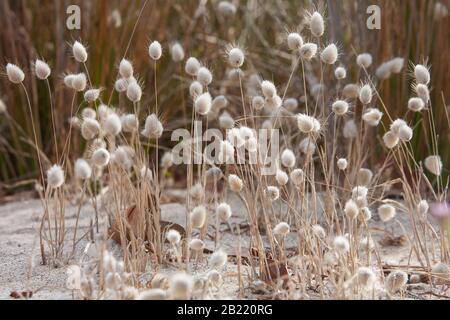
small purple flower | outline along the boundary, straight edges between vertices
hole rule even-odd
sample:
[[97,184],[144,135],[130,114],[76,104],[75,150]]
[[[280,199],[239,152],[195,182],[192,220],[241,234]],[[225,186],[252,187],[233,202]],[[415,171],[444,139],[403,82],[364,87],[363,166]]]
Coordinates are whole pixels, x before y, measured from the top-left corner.
[[440,203],[433,203],[430,207],[430,214],[434,217],[439,220],[444,220],[450,217],[450,204],[449,204],[446,202],[442,202]]

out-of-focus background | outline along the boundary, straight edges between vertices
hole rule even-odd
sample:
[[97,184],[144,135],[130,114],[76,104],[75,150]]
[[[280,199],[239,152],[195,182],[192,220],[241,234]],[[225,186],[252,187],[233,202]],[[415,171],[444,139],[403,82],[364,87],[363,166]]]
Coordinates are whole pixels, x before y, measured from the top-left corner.
[[[25,85],[29,88],[41,148],[50,159],[54,159],[49,96],[45,83],[32,76],[33,62],[38,56],[47,61],[52,68],[51,84],[56,114],[59,143],[63,144],[68,132],[68,123],[73,92],[64,88],[62,80],[64,73],[81,71],[70,55],[70,44],[79,39],[88,46],[89,54],[88,66],[93,84],[104,88],[103,98],[108,101],[117,75],[117,66],[128,48],[127,58],[131,59],[140,78],[145,85],[143,104],[152,104],[154,100],[153,66],[148,57],[147,48],[150,40],[159,40],[163,45],[164,57],[158,64],[159,105],[167,124],[180,119],[183,94],[187,97],[189,81],[184,71],[184,63],[172,63],[168,48],[172,42],[179,41],[183,46],[187,56],[196,56],[210,67],[217,79],[222,79],[227,70],[223,57],[224,48],[227,43],[237,43],[247,51],[245,71],[255,72],[280,84],[287,83],[292,64],[292,57],[288,52],[285,40],[287,31],[304,29],[304,10],[320,9],[326,12],[326,39],[338,43],[342,53],[339,61],[349,68],[348,83],[357,78],[357,69],[354,62],[356,53],[371,52],[375,62],[369,71],[374,75],[375,67],[397,55],[415,63],[427,62],[431,67],[431,97],[435,111],[436,130],[440,137],[440,151],[445,163],[450,155],[447,119],[444,110],[444,100],[449,105],[450,61],[450,18],[436,18],[435,0],[344,0],[340,1],[264,0],[235,1],[237,12],[229,17],[217,13],[218,1],[170,0],[148,0],[142,12],[141,20],[136,24],[145,0],[120,1],[116,0],[2,0],[0,4],[0,61],[1,67],[0,96],[7,106],[9,115],[31,136],[31,130],[25,97],[21,91],[4,77],[4,66],[9,62],[21,65],[26,73]],[[0,115],[0,196],[28,186],[38,173],[33,149],[10,119]],[[395,77],[383,82],[379,88],[386,106],[392,115],[403,116],[407,109],[407,101],[411,94],[411,77],[405,71],[401,77]],[[430,138],[419,128],[412,143],[419,160],[430,153]],[[81,7],[81,30],[66,29],[67,7],[73,4]],[[366,27],[367,7],[375,4],[381,8],[381,30],[370,30]],[[287,95],[299,98],[302,94],[301,83],[293,83]],[[75,137],[73,146],[74,154],[83,149],[82,140]],[[118,95],[113,93],[111,103],[118,105]],[[223,90],[220,80],[214,90]],[[449,0],[440,0],[448,9]],[[82,95],[78,95],[77,106],[82,102]]]

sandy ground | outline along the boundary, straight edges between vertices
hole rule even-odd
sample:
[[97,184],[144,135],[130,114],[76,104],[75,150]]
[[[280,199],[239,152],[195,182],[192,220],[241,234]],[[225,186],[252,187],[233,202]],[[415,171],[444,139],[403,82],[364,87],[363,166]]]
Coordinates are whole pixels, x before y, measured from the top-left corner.
[[[24,200],[8,203],[0,206],[0,299],[10,299],[11,292],[16,291],[33,290],[33,299],[73,299],[72,292],[66,288],[66,265],[57,268],[41,265],[38,238],[39,221],[41,212],[41,201],[32,199]],[[370,225],[372,235],[378,247],[383,265],[406,266],[411,258],[410,265],[419,265],[414,257],[410,258],[411,248],[407,241],[387,244],[380,241],[386,236],[385,228],[375,214]],[[226,279],[223,290],[218,298],[232,298],[237,296],[238,288],[235,263],[228,266],[224,273]],[[162,205],[162,219],[184,225],[186,213],[183,205],[175,203],[171,203]],[[386,229],[393,232],[394,236],[407,235],[413,236],[410,232],[409,220],[404,212],[396,216],[399,222]],[[224,232],[219,246],[230,254],[235,254],[237,245],[236,237],[230,232]],[[80,236],[87,229],[94,212],[90,205],[84,205],[81,211]],[[76,206],[68,204],[66,210],[66,224],[68,231],[68,240],[72,234],[76,215]],[[423,299],[421,293],[430,291],[428,285],[423,284],[411,287],[409,298]],[[244,212],[242,204],[235,198],[228,201],[232,204],[233,212]],[[194,266],[196,273],[200,274],[207,269],[206,258]],[[83,240],[78,244],[75,261],[80,257],[89,241]],[[292,232],[286,242],[286,247],[295,248],[296,234]],[[232,217],[231,226],[244,222],[244,217],[237,215]],[[206,242],[206,247],[212,251],[216,248],[213,235]],[[242,298],[255,298],[247,283],[243,284],[248,288],[243,293]],[[240,239],[240,244],[243,248],[248,247],[248,237],[243,234]],[[119,248],[111,240],[109,244],[113,251],[120,252]],[[172,196],[183,198],[183,192],[174,192]],[[249,269],[245,266],[242,271],[244,275],[249,273]],[[431,295],[425,298],[435,297]]]

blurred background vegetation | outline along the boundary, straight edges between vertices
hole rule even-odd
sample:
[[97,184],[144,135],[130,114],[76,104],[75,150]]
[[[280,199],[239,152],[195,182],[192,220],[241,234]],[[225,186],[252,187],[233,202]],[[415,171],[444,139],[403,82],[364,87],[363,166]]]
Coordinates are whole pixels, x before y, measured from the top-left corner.
[[[196,56],[209,66],[218,80],[227,72],[223,57],[224,46],[228,43],[237,43],[245,49],[247,54],[245,69],[282,84],[287,82],[292,64],[292,56],[287,53],[285,41],[286,31],[303,29],[305,11],[317,8],[326,10],[328,39],[338,43],[343,53],[339,60],[349,68],[348,83],[358,79],[354,53],[371,52],[375,62],[369,71],[373,74],[377,65],[396,56],[404,57],[405,61],[422,62],[427,59],[432,68],[431,98],[433,102],[435,120],[444,164],[448,164],[450,155],[448,122],[446,118],[444,100],[449,105],[450,61],[450,17],[440,20],[434,19],[435,0],[375,0],[343,1],[263,0],[233,1],[237,8],[235,16],[225,17],[217,13],[218,1],[195,0],[128,0],[1,0],[0,5],[0,18],[2,29],[0,36],[0,62],[3,75],[5,63],[11,62],[23,67],[27,75],[25,84],[30,91],[34,115],[38,128],[40,146],[51,161],[55,161],[52,139],[50,104],[48,92],[43,82],[38,82],[32,74],[33,62],[38,56],[44,59],[52,66],[51,83],[56,114],[59,143],[63,144],[68,133],[68,124],[73,93],[63,87],[63,73],[81,71],[70,55],[70,44],[75,40],[81,40],[89,49],[88,65],[93,84],[105,88],[104,101],[110,96],[117,73],[117,67],[129,44],[128,58],[132,60],[141,80],[145,83],[144,105],[152,105],[154,98],[153,69],[146,52],[149,40],[158,40],[164,45],[165,55],[158,65],[159,104],[168,126],[174,128],[178,123],[190,80],[185,76],[183,63],[177,64],[171,62],[168,45],[178,40],[185,48],[186,56]],[[22,181],[32,181],[38,174],[35,155],[31,146],[9,118],[0,115],[0,195],[28,186]],[[400,117],[405,114],[411,91],[411,78],[406,70],[402,75],[383,82],[379,88],[384,101],[391,114]],[[0,85],[0,96],[7,106],[9,115],[31,136],[31,131],[25,96],[2,75]],[[413,146],[419,160],[430,154],[430,136],[421,133],[422,126],[416,132]],[[81,7],[81,30],[66,29],[67,7],[73,3]],[[367,30],[367,7],[373,3],[381,7],[381,30]],[[287,95],[299,98],[302,94],[302,84],[293,82]],[[81,139],[74,138],[72,149],[78,155],[82,147]],[[215,81],[213,90],[217,93],[224,90],[223,82]],[[119,103],[117,94],[113,94],[111,102],[114,106]],[[372,161],[377,161],[377,153],[371,153]],[[145,2],[141,20],[136,23]],[[82,95],[78,95],[77,105],[82,102]],[[448,0],[440,0],[444,5],[449,6]]]

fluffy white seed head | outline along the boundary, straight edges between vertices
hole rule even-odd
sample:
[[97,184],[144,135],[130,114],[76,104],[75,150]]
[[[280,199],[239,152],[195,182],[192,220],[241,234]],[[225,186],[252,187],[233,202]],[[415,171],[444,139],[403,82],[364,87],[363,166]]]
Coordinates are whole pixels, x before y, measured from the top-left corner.
[[192,238],[189,244],[189,247],[190,249],[198,252],[204,249],[205,245],[203,241],[200,239],[194,238],[193,240]]
[[281,157],[281,162],[283,166],[289,168],[293,168],[295,165],[296,159],[295,155],[292,150],[288,149],[286,149],[282,152]]
[[188,58],[185,65],[185,69],[186,73],[192,76],[197,76],[197,74],[201,66],[200,62],[194,57],[189,57],[191,58]]
[[206,214],[207,216],[206,208],[203,206],[196,206],[192,211],[190,217],[191,223],[194,228],[202,228],[206,220]]
[[95,102],[99,97],[100,95],[100,90],[98,89],[88,89],[84,94],[84,98],[86,102],[91,103]]
[[211,110],[212,102],[212,98],[208,91],[195,98],[194,107],[196,112],[201,115],[206,115]]
[[230,205],[224,202],[218,205],[216,209],[216,213],[219,218],[222,222],[226,222],[227,221],[231,218],[232,214],[232,211]]
[[214,98],[212,102],[212,109],[219,110],[223,109],[224,108],[228,105],[228,102],[227,98],[223,95],[219,95]]
[[348,112],[349,108],[349,104],[344,100],[336,100],[332,105],[332,110],[336,115],[340,115],[340,116],[344,115]]
[[384,62],[378,66],[375,72],[376,77],[382,80],[387,79],[391,76],[392,70],[390,62]]
[[372,218],[372,214],[369,208],[368,207],[364,207],[362,208],[361,208],[360,212],[364,220],[365,221],[367,222],[368,221]]
[[220,115],[219,120],[219,124],[222,129],[230,129],[234,127],[235,123],[234,119],[231,116],[228,112],[225,111]]
[[278,109],[282,106],[282,98],[277,95],[274,96],[269,98],[266,98],[265,101],[265,108],[266,106],[268,110],[274,111]]
[[58,188],[62,186],[64,184],[65,178],[63,169],[58,165],[54,165],[49,169],[47,171],[47,182],[50,188]]
[[129,133],[137,131],[139,128],[139,121],[136,115],[134,114],[125,114],[120,117],[120,119],[123,131]]
[[120,78],[115,81],[114,88],[117,92],[121,93],[126,91],[128,87],[128,81],[126,79]]
[[87,140],[91,140],[97,136],[100,132],[100,125],[98,121],[92,118],[88,117],[84,117],[81,127],[81,134],[83,138]]
[[324,239],[326,237],[326,233],[325,229],[321,226],[317,224],[312,226],[312,231],[314,235],[320,239]]
[[353,84],[351,83],[346,85],[345,85],[343,89],[343,94],[345,97],[353,99],[358,98],[359,94],[360,88],[357,84]]
[[261,89],[263,94],[265,98],[272,98],[277,95],[277,91],[275,85],[271,82],[267,80],[263,80],[261,84]]
[[227,259],[228,259],[227,255],[224,251],[220,250],[218,250],[212,254],[209,260],[209,263],[211,267],[215,269],[219,269],[223,267],[227,263]]
[[429,209],[429,205],[427,201],[428,200],[421,200],[418,205],[418,210],[421,215],[425,215],[427,214]]
[[172,276],[170,280],[169,295],[171,299],[178,300],[188,300],[191,298],[193,286],[193,280],[191,276],[185,273],[177,273]]
[[356,59],[356,61],[357,65],[361,67],[366,69],[369,68],[372,63],[373,59],[372,60],[372,55],[368,53],[362,53],[364,54],[359,54]]
[[293,32],[295,33],[289,33],[287,39],[288,46],[290,50],[300,50],[300,49],[303,44],[303,40],[299,33]]
[[399,139],[405,142],[409,141],[411,140],[413,136],[413,132],[412,128],[406,125],[400,128],[398,134]]
[[417,83],[421,84],[428,85],[430,81],[430,74],[428,68],[423,65],[419,64],[417,64],[414,68],[414,75]]
[[218,12],[225,17],[229,17],[233,16],[236,12],[237,10],[236,6],[232,3],[228,1],[220,1],[218,5]]
[[390,67],[390,71],[393,73],[397,74],[400,73],[403,68],[404,64],[404,58],[399,57],[395,57],[397,58],[394,58],[388,62]]
[[383,222],[387,222],[391,220],[395,217],[396,213],[396,209],[392,205],[386,204],[382,204],[378,209],[378,214],[380,218]]
[[334,74],[335,74],[336,79],[341,80],[346,78],[347,74],[347,72],[345,68],[341,66],[342,67],[337,67],[335,70]]
[[350,219],[354,219],[358,216],[359,212],[359,208],[357,204],[356,204],[354,200],[351,199],[347,201],[344,208],[345,215]]
[[408,276],[405,272],[398,270],[394,271],[392,271],[386,278],[385,286],[387,290],[391,293],[395,293],[396,292],[403,289],[406,285],[408,280]]
[[274,227],[273,232],[276,236],[278,236],[285,237],[290,231],[290,225],[285,222],[280,222]]
[[338,50],[335,44],[329,44],[321,53],[321,59],[324,63],[332,65],[333,64],[337,61],[338,55]]
[[352,198],[355,199],[359,198],[360,197],[366,197],[368,193],[368,189],[367,187],[358,185],[352,189]]
[[289,177],[287,173],[279,169],[280,170],[277,170],[275,177],[276,180],[279,185],[283,186],[287,184],[289,180]]
[[395,119],[390,126],[390,131],[396,135],[398,136],[401,128],[407,126],[407,123],[402,119]]
[[368,108],[366,112],[362,115],[362,120],[366,122],[368,126],[374,126],[372,127],[378,126],[382,118],[383,114],[379,109],[375,108]]
[[359,285],[363,287],[372,287],[376,280],[376,277],[372,269],[367,267],[360,267],[357,271],[357,273],[356,278]]
[[290,179],[294,185],[298,187],[301,186],[305,179],[304,171],[301,169],[294,169],[290,174]]
[[439,176],[442,174],[442,170],[443,166],[442,161],[439,155],[431,155],[433,156],[429,156],[424,160],[424,164],[428,171],[437,176]]
[[269,200],[273,202],[274,201],[278,200],[280,196],[280,192],[278,187],[274,186],[268,186],[266,190],[265,189],[265,194]]
[[305,114],[298,114],[297,117],[297,125],[301,132],[305,133],[309,133],[313,132],[315,128],[314,125],[314,118]]
[[172,244],[175,245],[179,243],[181,239],[181,235],[180,234],[177,230],[172,229],[168,231],[166,235],[167,240]]
[[344,236],[336,236],[333,241],[333,246],[336,251],[340,253],[345,253],[349,251],[350,247],[348,239]]
[[307,137],[300,142],[299,147],[300,151],[306,155],[311,155],[315,153],[316,147],[315,143],[311,138]]
[[159,120],[157,116],[154,114],[150,114],[146,119],[144,127],[144,130],[140,133],[144,136],[150,139],[158,139],[162,136],[164,129],[162,124]]
[[73,76],[71,83],[73,89],[79,92],[80,92],[84,91],[87,85],[87,79],[85,74],[84,73],[80,73]]
[[228,62],[232,68],[238,68],[242,67],[245,58],[244,53],[240,48],[235,47],[228,51]]
[[136,82],[132,82],[128,84],[128,85],[126,93],[128,99],[131,101],[135,103],[140,101],[142,96],[142,89],[138,83]]
[[6,105],[2,99],[0,99],[0,115],[5,113],[7,112],[7,108]]
[[94,109],[90,107],[87,107],[83,109],[82,112],[81,117],[82,115],[82,119],[87,119],[87,118],[91,119],[95,119],[96,117],[96,113]]
[[425,102],[423,103],[428,103],[428,102],[430,99],[430,95],[429,90],[427,85],[423,84],[416,84],[414,88],[417,95],[420,98]]
[[298,102],[296,98],[288,98],[284,100],[283,104],[284,108],[290,112],[294,112],[297,108],[298,106]]
[[324,20],[322,16],[319,12],[315,11],[310,17],[309,21],[309,25],[312,35],[316,37],[320,37],[323,35],[325,28]]
[[358,133],[358,129],[354,120],[352,119],[350,120],[349,120],[344,124],[343,131],[343,136],[347,139],[353,139],[357,137]]
[[97,167],[101,167],[105,166],[109,163],[110,159],[110,153],[104,148],[100,148],[96,150],[95,150],[92,155],[92,161]]
[[63,81],[65,86],[69,88],[73,89],[73,87],[72,82],[75,77],[75,75],[73,74],[67,74],[66,76],[65,74]]
[[90,166],[86,160],[82,159],[77,159],[75,163],[74,168],[75,177],[82,180],[86,180],[90,178],[92,174],[92,170]]
[[388,149],[391,149],[398,145],[399,141],[399,136],[391,131],[389,131],[385,133],[383,137],[383,141],[385,145]]
[[25,78],[25,75],[21,68],[14,64],[8,63],[6,67],[6,70],[9,81],[15,84],[19,84],[23,82]]
[[259,110],[263,109],[265,102],[264,98],[260,96],[256,96],[252,98],[252,104],[251,104],[253,109],[255,110]]
[[243,182],[237,175],[231,174],[228,177],[228,182],[230,189],[234,192],[238,193],[242,190],[243,186]]
[[189,91],[189,92],[192,98],[194,99],[199,96],[203,93],[203,86],[200,82],[196,81],[194,81],[190,84]]
[[197,81],[199,81],[202,85],[207,86],[212,82],[213,77],[211,72],[208,68],[204,67],[200,67],[198,70],[196,77],[197,77]]
[[72,47],[73,57],[74,55],[75,60],[81,63],[85,63],[87,61],[88,55],[86,48],[85,49],[84,45],[77,41],[75,41]]
[[184,50],[180,43],[176,42],[171,47],[170,51],[172,59],[175,62],[180,62],[183,60],[184,60],[185,55]]
[[371,102],[373,93],[372,90],[371,86],[368,84],[366,84],[360,89],[359,94],[359,99],[364,105],[368,105]]
[[363,186],[367,186],[369,185],[371,181],[373,176],[373,172],[369,169],[365,168],[361,168],[358,172],[357,177],[357,184]]
[[119,66],[119,73],[122,78],[127,79],[131,78],[133,76],[134,72],[132,63],[128,60],[126,59],[122,59]]
[[134,151],[135,150],[128,146],[120,146],[112,152],[111,157],[111,162],[117,165],[125,170],[130,170],[133,164]]
[[444,4],[440,2],[436,2],[434,8],[434,18],[437,22],[438,21],[448,16],[448,8]]
[[423,100],[421,98],[415,97],[413,97],[409,99],[408,104],[408,109],[414,112],[419,112],[425,108],[425,104]]
[[35,63],[35,71],[36,75],[39,79],[43,80],[47,79],[50,75],[51,74],[51,70],[48,64],[45,62],[41,60],[37,59]]
[[300,55],[302,58],[303,59],[307,61],[311,60],[316,54],[317,52],[317,45],[313,43],[306,43],[302,45],[300,49]]
[[162,49],[161,44],[157,41],[153,41],[149,46],[148,53],[149,51],[149,56],[155,61],[160,59],[162,55]]
[[337,167],[341,170],[346,170],[346,169],[348,165],[348,161],[344,158],[339,158],[341,159],[338,159],[337,163]]

